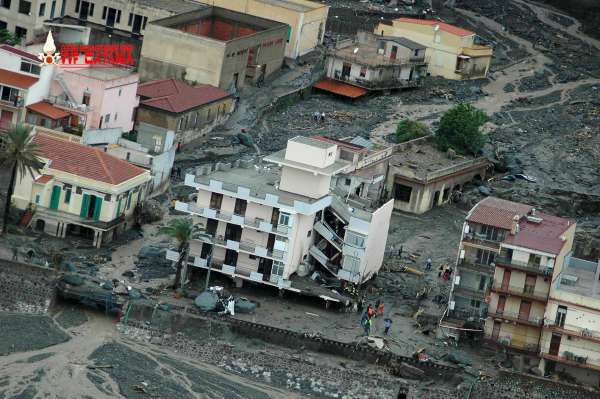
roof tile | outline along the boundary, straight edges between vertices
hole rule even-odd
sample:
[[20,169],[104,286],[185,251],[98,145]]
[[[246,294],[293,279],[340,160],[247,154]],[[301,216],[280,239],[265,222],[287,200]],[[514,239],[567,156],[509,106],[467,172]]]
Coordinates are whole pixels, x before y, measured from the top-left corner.
[[40,101],[40,102],[32,104],[27,106],[27,110],[28,109],[34,112],[55,120],[64,118],[70,115],[68,112],[49,103],[44,101]]
[[133,165],[126,161],[115,157],[106,153],[100,149],[91,147],[78,143],[69,141],[52,135],[41,133],[37,133],[32,141],[39,146],[42,157],[51,160],[50,168],[56,170],[99,181],[110,184],[117,185],[127,181],[147,172],[146,170]]
[[178,80],[172,79],[164,79],[145,83],[138,86],[137,94],[142,98],[139,104],[176,113],[183,112],[215,101],[230,97],[230,93],[222,89],[209,85],[192,86]]
[[38,82],[39,78],[31,76],[14,72],[4,69],[0,69],[0,84],[2,84],[22,89],[27,89],[33,85]]

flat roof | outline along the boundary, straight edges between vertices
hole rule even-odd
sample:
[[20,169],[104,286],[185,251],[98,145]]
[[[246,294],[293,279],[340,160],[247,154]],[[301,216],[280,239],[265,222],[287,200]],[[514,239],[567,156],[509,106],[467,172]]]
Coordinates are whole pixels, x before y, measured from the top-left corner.
[[558,290],[587,297],[593,297],[600,300],[600,283],[597,279],[596,276],[600,267],[600,261],[596,262],[575,258],[569,255],[565,258],[565,262],[559,275],[560,279],[557,278],[557,286]]
[[105,81],[118,79],[129,76],[135,74],[135,70],[128,68],[120,67],[116,67],[96,68],[92,67],[82,68],[72,68],[64,69],[63,68],[64,72],[75,74],[82,76],[86,76],[92,78]]
[[319,8],[326,6],[321,4],[306,1],[302,2],[298,2],[293,0],[257,0],[259,2],[288,9],[295,11],[304,12],[313,10]]
[[[269,155],[264,158],[265,161],[288,166],[324,175],[331,176],[342,171],[351,164],[347,161],[337,159],[333,164],[323,168],[318,167],[286,159],[285,156],[285,149]],[[323,148],[329,148],[329,146]]]
[[432,143],[428,142],[415,143],[410,147],[394,153],[391,158],[390,164],[399,167],[406,167],[410,168],[416,177],[420,179],[425,179],[429,173],[437,171],[464,163],[466,161],[473,160],[476,158],[470,157],[457,156],[453,159],[449,158],[447,154],[438,150]]
[[384,54],[380,54],[378,46],[361,43],[355,43],[345,47],[335,50],[335,57],[342,58],[363,65],[375,66],[382,65],[401,65],[411,61],[408,59],[392,59]]
[[199,9],[205,7],[205,5],[190,1],[186,0],[137,0],[136,3],[143,6],[159,9],[178,14],[187,12]]
[[192,11],[153,21],[149,24],[157,25],[166,28],[181,31],[188,34],[225,42],[252,35],[259,32],[287,27],[287,25],[279,22],[214,6],[205,6],[197,10]]
[[289,140],[295,142],[316,147],[323,149],[327,149],[331,147],[337,145],[333,143],[329,143],[324,140],[319,140],[316,136],[315,138],[303,136],[297,136]]

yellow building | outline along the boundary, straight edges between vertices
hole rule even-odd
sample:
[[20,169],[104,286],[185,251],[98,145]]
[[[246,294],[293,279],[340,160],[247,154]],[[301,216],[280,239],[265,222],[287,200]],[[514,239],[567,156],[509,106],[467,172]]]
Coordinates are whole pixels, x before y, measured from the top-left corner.
[[489,68],[493,51],[490,46],[476,44],[476,36],[474,32],[451,25],[440,21],[408,18],[400,18],[389,22],[382,22],[375,28],[374,33],[379,35],[388,36],[404,37],[427,47],[426,58],[429,62],[428,73],[433,76],[441,76],[448,79],[458,80],[486,78]]
[[288,25],[288,32],[285,56],[294,59],[311,51],[319,45],[323,40],[329,7],[323,4],[305,0],[202,0],[202,2],[227,9],[284,23]]
[[57,237],[74,236],[88,240],[96,247],[115,238],[117,234],[127,228],[128,222],[132,217],[136,205],[144,199],[148,192],[148,185],[151,179],[150,172],[106,153],[99,149],[80,144],[78,137],[37,127],[33,141],[39,147],[44,165],[40,174],[18,176],[12,200],[18,209],[26,210],[31,207],[31,222],[35,229]]

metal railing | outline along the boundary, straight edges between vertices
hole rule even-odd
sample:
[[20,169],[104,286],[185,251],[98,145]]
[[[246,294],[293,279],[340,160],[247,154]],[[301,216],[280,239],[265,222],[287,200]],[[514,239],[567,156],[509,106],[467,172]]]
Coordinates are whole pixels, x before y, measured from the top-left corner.
[[361,51],[359,49],[358,54],[348,54],[346,50],[337,49],[329,51],[329,55],[342,60],[362,65],[367,65],[372,67],[407,66],[414,66],[425,65],[428,63],[428,59],[424,56],[420,57],[412,57],[408,59],[404,58],[400,59],[387,57],[383,54],[373,54],[370,56],[361,55]]
[[489,311],[488,314],[491,317],[493,317],[520,322],[524,322],[536,325],[542,325],[544,319],[543,317],[527,315],[523,315],[518,312],[502,311],[494,310],[496,311]]
[[412,80],[388,78],[389,79],[378,79],[370,80],[343,75],[340,71],[335,71],[333,79],[350,83],[357,86],[373,90],[382,89],[405,88],[411,88],[421,86],[421,80],[416,79]]
[[545,318],[544,321],[544,326],[559,330],[569,335],[584,338],[592,339],[596,339],[600,340],[600,331],[597,331],[582,327],[564,323],[562,324],[556,322],[556,320]]
[[492,290],[502,293],[511,294],[536,300],[546,301],[548,293],[535,292],[535,286],[527,286],[507,285],[497,282],[492,285]]
[[285,257],[285,252],[266,248],[253,242],[230,238],[220,235],[203,234],[198,237],[201,241],[229,249],[236,250],[240,250],[261,257],[268,257],[283,261]]
[[510,258],[500,256],[495,258],[495,263],[500,265],[504,265],[516,268],[520,270],[532,272],[537,273],[545,274],[548,272],[548,268],[542,265],[528,262],[523,262],[515,260]]

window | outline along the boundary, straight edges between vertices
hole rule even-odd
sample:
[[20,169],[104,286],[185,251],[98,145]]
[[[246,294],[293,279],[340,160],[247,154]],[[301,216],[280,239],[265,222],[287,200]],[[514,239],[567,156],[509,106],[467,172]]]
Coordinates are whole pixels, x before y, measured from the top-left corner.
[[477,258],[477,263],[485,265],[489,265],[494,262],[495,258],[495,252],[481,249],[477,250],[476,260]]
[[64,203],[69,204],[70,202],[72,192],[71,188],[67,188],[65,192],[64,201]]
[[528,262],[529,264],[539,266],[541,263],[541,256],[533,254],[530,254],[529,257]]
[[146,27],[147,21],[147,17],[143,17],[142,29],[145,29]]
[[76,187],[76,194],[82,195],[80,194],[82,194],[82,188],[80,187]]
[[365,67],[361,67],[360,72],[360,77],[364,78],[365,76],[366,78],[367,68]]
[[308,230],[307,235],[307,237],[311,237],[312,233],[312,230]]
[[26,37],[27,33],[27,29],[22,27],[16,26],[15,29],[15,35],[19,38],[21,38]]
[[480,308],[481,302],[478,300],[476,300],[472,299],[471,302],[471,307],[476,308]]
[[102,19],[105,20],[107,16],[107,8],[105,5],[103,8],[102,15]]
[[111,194],[105,194],[104,200],[107,202],[110,202],[112,197]]
[[357,247],[364,248],[365,246],[366,237],[362,235],[356,233],[349,230],[347,230],[345,234],[344,241],[348,244],[352,246]]
[[32,74],[39,75],[40,73],[40,69],[39,65],[35,65],[29,62],[21,61],[20,70],[23,72],[31,73]]
[[279,216],[278,224],[280,225],[291,226],[290,222],[291,222],[290,214],[283,212],[281,212]]
[[115,115],[114,120],[117,121],[118,117],[118,113],[115,113]]
[[20,0],[19,5],[18,12],[22,14],[26,14],[29,15],[31,11],[31,2],[29,1],[24,0]]
[[91,94],[87,92],[85,92],[83,93],[82,104],[83,104],[87,106],[91,105],[90,104]]
[[342,268],[345,270],[355,274],[359,273],[360,267],[360,260],[361,259],[350,256],[344,256],[343,259],[343,263]]
[[256,255],[248,255],[249,259],[253,260],[257,259]]
[[285,264],[279,261],[274,261],[272,267],[271,273],[272,275],[283,276],[284,271],[285,267]]
[[5,21],[1,21],[0,19],[0,30],[6,30],[7,28],[7,23]]
[[126,160],[129,161],[130,159],[131,154],[132,153],[128,152],[126,154]]
[[477,288],[481,291],[483,291],[485,289],[486,281],[486,276],[480,276],[479,288]]
[[128,20],[127,26],[128,24],[128,26],[132,26],[133,20],[133,15],[134,15],[133,13],[129,13]]
[[346,186],[350,186],[351,182],[351,179],[349,178],[345,178],[345,184]]
[[524,293],[529,294],[533,294],[535,289],[536,280],[536,276],[534,275],[526,275],[526,278],[524,288]]
[[55,15],[56,7],[56,0],[53,0],[51,4],[50,19],[53,19]]
[[412,190],[412,187],[397,183],[395,183],[395,187],[394,194],[395,199],[404,202],[410,202]]
[[565,306],[560,305],[558,307],[555,321],[556,325],[560,327],[564,327],[566,318],[567,311],[567,307]]
[[40,3],[39,7],[39,11],[38,15],[40,16],[44,16],[45,15],[46,3]]
[[504,232],[501,230],[495,227],[487,225],[482,225],[481,228],[481,235],[485,237],[485,239],[493,241],[502,241],[504,238]]
[[2,7],[10,9],[11,4],[11,0],[1,0],[0,4]]
[[38,204],[40,203],[40,195],[38,195],[40,194],[36,195],[35,199],[35,203]]
[[106,114],[105,117],[104,122],[107,123],[110,121],[110,114]]
[[79,12],[80,6],[81,1],[80,0],[76,0],[75,11],[75,12]]
[[122,89],[120,88],[118,92],[118,96],[120,97],[122,93]]
[[94,10],[94,5],[95,7],[94,3],[90,3],[89,7],[89,11],[88,15],[91,16],[93,16]]
[[116,23],[120,23],[121,15],[121,10],[117,10],[116,17]]

